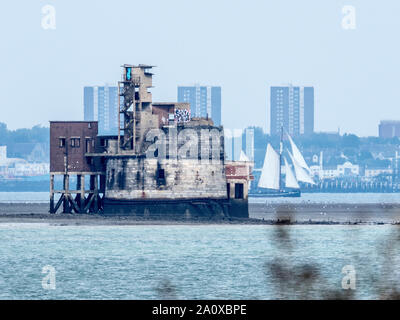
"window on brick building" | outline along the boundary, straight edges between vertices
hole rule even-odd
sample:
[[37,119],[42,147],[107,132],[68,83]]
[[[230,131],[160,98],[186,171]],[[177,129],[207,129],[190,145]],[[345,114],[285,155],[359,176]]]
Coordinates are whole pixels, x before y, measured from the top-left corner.
[[65,147],[65,143],[66,139],[64,137],[60,137],[59,140],[59,147],[61,148]]
[[72,138],[70,139],[71,143],[70,144],[72,148],[80,148],[80,138]]

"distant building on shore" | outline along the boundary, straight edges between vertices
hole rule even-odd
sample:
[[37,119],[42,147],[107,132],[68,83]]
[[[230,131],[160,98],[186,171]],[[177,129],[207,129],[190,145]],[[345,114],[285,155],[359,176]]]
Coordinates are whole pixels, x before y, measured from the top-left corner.
[[270,89],[270,125],[271,135],[280,135],[282,126],[290,135],[295,136],[305,134],[312,134],[314,131],[314,87],[306,87],[292,86],[291,84],[287,86],[272,86]]
[[246,128],[245,131],[245,153],[246,155],[250,161],[254,161],[254,128]]
[[197,117],[201,117],[205,118],[208,117],[213,120],[214,125],[219,126],[221,125],[221,87],[217,86],[204,86],[197,85],[193,86],[178,86],[178,96],[177,98],[178,102],[186,102],[190,103],[191,118]]
[[7,158],[7,146],[0,146],[0,178],[18,177],[27,176],[35,176],[44,175],[49,173],[49,163],[43,162],[28,162],[27,160],[18,158]]
[[387,138],[400,137],[400,121],[390,120],[382,120],[379,125],[379,137],[382,138]]
[[359,165],[347,161],[341,164],[334,166],[322,166],[322,162],[318,165],[314,165],[310,166],[311,173],[314,177],[318,177],[320,179],[328,179],[341,177],[360,176],[360,169]]
[[99,135],[118,135],[118,116],[119,112],[118,107],[118,87],[105,85],[106,86],[90,86],[84,87],[84,121],[98,121]]
[[254,128],[249,127],[243,130],[241,129],[234,129],[224,128],[224,144],[226,160],[231,161],[254,161]]
[[0,146],[0,166],[1,166],[6,163],[7,157],[7,147],[5,146]]
[[383,174],[393,174],[393,169],[389,168],[365,168],[365,177],[368,178],[374,177]]
[[242,150],[242,138],[243,130],[241,129],[233,129],[224,128],[224,141],[226,160],[231,161],[239,161]]

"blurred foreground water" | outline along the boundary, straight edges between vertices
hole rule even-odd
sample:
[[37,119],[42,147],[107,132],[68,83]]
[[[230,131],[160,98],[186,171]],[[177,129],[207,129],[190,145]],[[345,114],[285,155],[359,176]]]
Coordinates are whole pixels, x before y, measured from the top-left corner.
[[[196,299],[328,299],[332,298],[381,299],[397,297],[400,279],[400,227],[392,225],[347,226],[339,225],[297,225],[267,226],[245,225],[108,226],[53,226],[46,224],[12,224],[0,223],[0,299]],[[356,290],[342,290],[343,268],[347,265],[353,266],[356,272]],[[56,290],[42,289],[43,266],[53,266],[56,271]]]

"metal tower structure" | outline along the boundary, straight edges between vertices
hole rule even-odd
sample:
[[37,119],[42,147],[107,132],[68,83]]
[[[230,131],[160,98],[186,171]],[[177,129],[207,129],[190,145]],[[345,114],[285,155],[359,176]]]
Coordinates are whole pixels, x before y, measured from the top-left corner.
[[148,89],[152,87],[152,74],[150,70],[153,66],[139,64],[138,66],[125,64],[121,67],[123,68],[122,80],[118,82],[119,102],[119,113],[118,152],[126,152],[139,153],[139,143],[141,139],[141,115],[142,111],[151,111],[152,96]]

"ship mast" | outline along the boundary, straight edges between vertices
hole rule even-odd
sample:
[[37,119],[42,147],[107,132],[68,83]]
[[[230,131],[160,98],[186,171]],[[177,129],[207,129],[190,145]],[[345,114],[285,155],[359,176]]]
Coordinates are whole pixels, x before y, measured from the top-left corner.
[[281,126],[280,144],[279,157],[279,191],[283,190],[282,189],[281,169],[282,163],[283,144],[283,126]]

